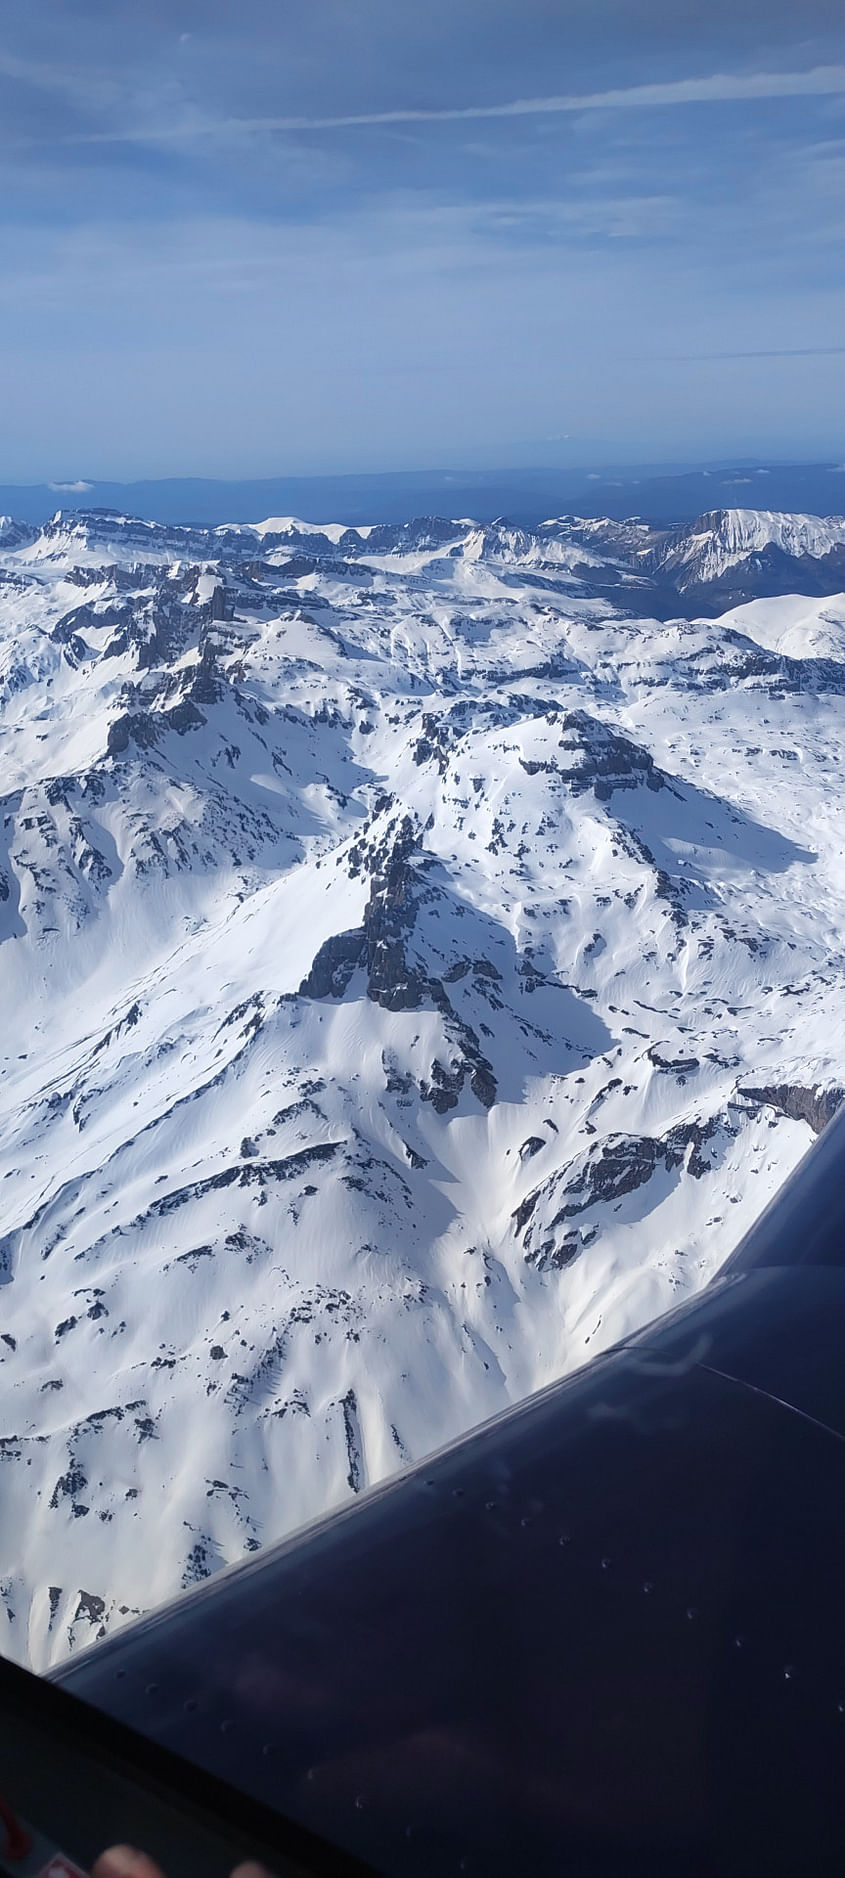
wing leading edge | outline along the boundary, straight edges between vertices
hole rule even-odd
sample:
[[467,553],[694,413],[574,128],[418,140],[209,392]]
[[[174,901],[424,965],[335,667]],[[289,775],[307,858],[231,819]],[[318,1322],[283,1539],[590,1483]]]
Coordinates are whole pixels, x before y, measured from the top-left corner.
[[427,1874],[692,1874],[842,1870],[845,1857],[845,1636],[841,1602],[845,1549],[845,1112],[836,1119],[707,1291],[662,1321],[336,1516],[220,1577],[69,1664],[56,1679],[99,1707],[396,1878]]

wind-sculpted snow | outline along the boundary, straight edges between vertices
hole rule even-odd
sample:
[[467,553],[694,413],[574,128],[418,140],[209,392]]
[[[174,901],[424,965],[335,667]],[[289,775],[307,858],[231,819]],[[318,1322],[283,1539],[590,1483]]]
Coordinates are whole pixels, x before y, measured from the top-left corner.
[[[42,1667],[367,1486],[569,1369],[707,1281],[840,1100],[845,1081],[845,898],[839,777],[845,673],[845,597],[831,585],[843,525],[800,518],[709,516],[685,532],[565,517],[535,532],[440,518],[360,530],[277,518],[252,528],[170,529],[107,513],[70,514],[40,530],[0,521],[0,1195],[0,1592],[5,1651]],[[804,581],[769,598],[774,551]]]

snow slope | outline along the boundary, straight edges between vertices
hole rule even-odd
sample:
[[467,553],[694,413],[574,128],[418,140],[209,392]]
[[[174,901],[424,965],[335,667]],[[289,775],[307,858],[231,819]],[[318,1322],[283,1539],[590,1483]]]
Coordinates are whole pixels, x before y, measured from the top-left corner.
[[845,661],[839,601],[758,600],[717,620],[636,615],[638,525],[620,561],[619,527],[550,522],[538,534],[445,520],[358,531],[274,521],[250,529],[176,530],[109,515],[59,516],[38,534],[5,528],[0,544],[0,1193],[0,1591],[7,1652],[40,1668],[348,1496],[583,1361],[706,1282],[804,1150],[845,1080],[845,885],[839,779]]
[[733,609],[723,617],[725,621],[766,649],[795,658],[822,658],[842,662],[845,658],[845,592],[821,601],[809,601],[804,596],[788,594],[763,600],[754,600]]

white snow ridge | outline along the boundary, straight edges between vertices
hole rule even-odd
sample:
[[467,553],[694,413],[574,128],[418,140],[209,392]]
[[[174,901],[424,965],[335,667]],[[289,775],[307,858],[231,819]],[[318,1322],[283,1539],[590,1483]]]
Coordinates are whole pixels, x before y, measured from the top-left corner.
[[0,1597],[4,1652],[41,1668],[333,1505],[566,1371],[707,1282],[836,1105],[845,1076],[845,892],[839,771],[845,673],[843,525],[707,517],[684,533],[563,518],[535,531],[438,519],[358,530],[282,521],[204,532],[74,511],[38,530],[0,523],[0,1115]]

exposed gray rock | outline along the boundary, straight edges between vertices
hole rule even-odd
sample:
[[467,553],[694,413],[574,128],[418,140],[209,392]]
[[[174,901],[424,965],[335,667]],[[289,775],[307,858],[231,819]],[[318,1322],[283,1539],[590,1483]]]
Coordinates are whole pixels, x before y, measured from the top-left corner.
[[298,995],[314,999],[341,998],[344,994],[356,968],[364,964],[366,957],[366,937],[364,928],[360,927],[332,936],[322,944],[314,958],[310,971],[300,984]]
[[771,1106],[790,1119],[807,1123],[816,1135],[820,1134],[839,1109],[845,1099],[845,1088],[838,1085],[813,1089],[793,1084],[738,1089],[738,1094],[747,1101]]
[[664,1137],[614,1135],[590,1148],[577,1173],[570,1167],[563,1169],[526,1196],[511,1216],[517,1236],[527,1230],[523,1242],[527,1255],[532,1252],[532,1220],[540,1201],[563,1199],[546,1230],[552,1234],[568,1220],[583,1213],[596,1204],[606,1208],[647,1183],[661,1166],[669,1172],[680,1166],[688,1154],[687,1172],[698,1179],[712,1167],[703,1151],[722,1125],[716,1116],[677,1124]]

